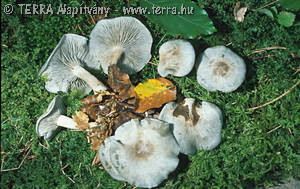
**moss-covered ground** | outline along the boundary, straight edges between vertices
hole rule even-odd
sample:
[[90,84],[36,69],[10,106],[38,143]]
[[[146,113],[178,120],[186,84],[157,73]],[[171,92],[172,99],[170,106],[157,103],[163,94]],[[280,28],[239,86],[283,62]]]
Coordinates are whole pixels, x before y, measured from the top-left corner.
[[[292,176],[296,178],[300,176],[300,128],[300,86],[295,88],[282,98],[271,104],[253,111],[247,109],[271,101],[282,94],[300,80],[298,71],[300,67],[299,52],[300,27],[293,26],[288,28],[279,25],[276,21],[253,10],[272,2],[255,0],[244,2],[248,9],[244,22],[240,23],[234,20],[233,9],[237,1],[231,0],[203,0],[200,4],[205,8],[218,31],[214,34],[197,39],[191,40],[198,55],[206,48],[217,45],[225,45],[244,58],[247,65],[247,76],[245,82],[233,93],[208,92],[197,83],[195,68],[188,76],[180,78],[168,77],[176,85],[183,96],[211,102],[220,107],[223,112],[225,120],[222,132],[222,142],[218,147],[210,151],[200,151],[192,157],[180,156],[181,160],[178,168],[159,186],[163,188],[244,188],[267,187],[277,184],[280,180]],[[74,17],[63,15],[29,15],[21,14],[17,2],[8,0],[1,3],[1,50],[1,152],[1,188],[133,188],[129,184],[112,179],[106,172],[91,164],[95,155],[82,132],[61,131],[50,143],[40,139],[35,132],[35,124],[38,118],[45,110],[55,95],[45,90],[43,78],[38,77],[38,72],[64,33],[74,33],[88,37],[94,26],[89,15],[78,15]],[[154,39],[151,62],[158,63],[158,49],[162,43],[175,38],[169,35],[160,27],[142,15],[134,15],[144,23],[151,32]],[[155,65],[148,63],[143,70],[132,77],[134,84],[152,78],[159,77]],[[122,16],[122,6],[130,6],[127,1],[104,1],[95,3],[99,6],[110,7],[113,11],[109,13],[108,17]],[[79,107],[82,96],[74,93],[65,96],[69,116]],[[52,1],[53,8],[64,3],[70,6],[80,6],[80,1]],[[15,11],[9,15],[3,13],[4,5],[9,3],[14,5]],[[286,47],[286,49],[265,50],[259,53],[251,53],[257,49],[276,46]],[[105,81],[106,75],[99,70],[96,76]],[[274,3],[278,10],[283,10],[279,3]],[[49,1],[38,1],[37,4],[49,4]],[[88,5],[94,5],[95,1],[90,1]]]

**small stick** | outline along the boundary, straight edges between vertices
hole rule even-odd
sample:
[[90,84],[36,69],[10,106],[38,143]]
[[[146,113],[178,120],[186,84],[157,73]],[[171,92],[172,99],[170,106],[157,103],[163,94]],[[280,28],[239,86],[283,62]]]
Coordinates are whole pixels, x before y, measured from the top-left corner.
[[89,15],[94,25],[96,25],[96,23],[94,17],[91,15]]
[[89,166],[88,165],[89,171],[91,176],[93,176],[92,172]]
[[[69,166],[69,164],[68,164],[63,167],[62,166],[62,161],[60,161],[60,164],[62,168],[61,167],[61,171],[63,174],[64,175],[73,183],[75,184],[75,181],[68,176],[64,171],[65,168]],[[61,149],[60,152],[61,154]]]
[[39,142],[39,145],[48,150],[48,148]]
[[300,81],[299,81],[295,84],[289,89],[284,93],[273,100],[262,105],[255,107],[253,107],[246,110],[254,110],[265,107],[266,106],[273,103],[278,100],[280,99],[292,91],[296,86],[300,84]]
[[4,157],[1,162],[1,170],[2,170],[4,162]]
[[269,134],[278,129],[282,127],[280,124],[279,126],[278,126],[275,128],[267,132]]
[[290,128],[288,128],[290,134],[292,135],[293,134]]
[[24,161],[28,155],[31,150],[32,149],[29,149],[26,154],[24,158],[22,160],[18,167],[9,169],[1,170],[1,172],[6,172],[20,169]]
[[300,72],[300,69],[298,69],[292,74],[294,75]]
[[[249,59],[255,60],[265,58],[270,58],[272,56],[270,55],[267,55],[263,56],[252,57]],[[274,55],[273,54],[273,56],[274,56]]]
[[81,179],[81,166],[82,164],[80,162],[79,167],[79,176]]
[[268,50],[283,49],[283,50],[288,49],[286,47],[276,46],[272,46],[274,47],[269,47],[257,49],[253,51],[252,52],[251,54],[263,52],[263,51]]
[[253,9],[252,11],[256,11],[262,9],[271,5],[274,4],[280,0],[276,0],[264,6],[257,9]]
[[78,29],[80,30],[82,35],[85,35],[83,31],[79,25],[77,25]]
[[224,46],[228,46],[232,44],[232,42],[229,43]]
[[99,164],[100,164],[99,155],[99,153],[97,152],[92,162],[92,166]]
[[23,139],[23,136],[22,136],[17,145],[19,145]]
[[60,169],[63,170],[69,166],[69,164],[67,164],[62,168]]
[[147,62],[150,64],[157,66],[158,64],[151,62]]

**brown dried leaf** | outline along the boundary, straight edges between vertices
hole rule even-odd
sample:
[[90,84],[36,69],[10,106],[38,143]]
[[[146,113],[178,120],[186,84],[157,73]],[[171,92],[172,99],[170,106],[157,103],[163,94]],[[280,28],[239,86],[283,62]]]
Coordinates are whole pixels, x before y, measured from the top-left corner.
[[108,80],[107,82],[108,84],[114,92],[118,93],[119,97],[122,101],[131,98],[135,98],[136,96],[134,89],[134,87],[131,82],[129,77],[128,74],[123,73],[119,67],[117,65],[113,64],[114,65],[110,65],[108,69]]
[[164,78],[160,78],[158,79],[149,79],[147,82],[138,84],[134,89],[137,95],[138,99],[138,103],[137,108],[135,111],[137,113],[142,113],[152,108],[158,108],[162,106],[164,104],[168,102],[172,101],[176,99],[176,88],[174,84],[170,81]]
[[237,2],[234,9],[233,13],[236,21],[241,22],[245,21],[244,20],[244,17],[247,10],[247,7],[240,7],[240,2]]
[[114,95],[114,94],[107,91],[100,91],[100,92],[94,95],[84,98],[82,101],[83,104],[86,105],[97,103],[103,102],[102,101],[106,98],[104,97],[109,96]]
[[100,145],[102,145],[103,144],[105,139],[113,134],[112,127],[112,125],[108,125],[104,123],[101,127],[96,128],[92,128],[92,131],[87,134],[88,142],[92,144],[91,149],[91,150],[95,151],[99,150]]
[[90,117],[92,121],[95,121],[97,118],[101,110],[100,111],[99,104],[90,104],[85,106],[85,111],[89,117]]
[[75,111],[76,115],[72,115],[73,120],[77,123],[77,126],[76,127],[81,130],[85,130],[89,128],[89,119],[88,114],[87,116],[84,112],[80,111],[76,111],[76,113]]
[[124,112],[120,112],[118,116],[115,118],[113,120],[114,123],[113,128],[114,131],[121,125],[124,123],[125,123],[129,121],[132,119],[142,119],[142,117],[138,116],[131,112],[130,112],[122,111]]

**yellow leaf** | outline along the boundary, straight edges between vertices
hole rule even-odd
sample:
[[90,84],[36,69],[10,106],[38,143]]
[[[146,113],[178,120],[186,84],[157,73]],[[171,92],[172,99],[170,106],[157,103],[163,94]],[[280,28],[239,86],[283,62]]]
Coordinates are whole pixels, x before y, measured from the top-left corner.
[[137,113],[142,113],[152,108],[158,108],[162,106],[164,104],[168,102],[172,101],[176,99],[176,88],[171,81],[168,80],[164,78],[160,78],[158,79],[149,79],[147,82],[138,84],[134,89],[137,95],[138,101],[138,105],[136,110],[134,111]]

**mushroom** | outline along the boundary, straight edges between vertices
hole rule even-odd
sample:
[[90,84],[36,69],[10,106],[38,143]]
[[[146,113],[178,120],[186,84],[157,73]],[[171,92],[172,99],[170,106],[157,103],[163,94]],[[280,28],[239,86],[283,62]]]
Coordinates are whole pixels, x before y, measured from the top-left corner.
[[233,52],[228,48],[224,46],[216,46],[211,48],[207,48],[204,52],[201,58],[199,66],[197,72],[197,80],[200,85],[209,91],[216,91],[218,90],[224,92],[230,92],[235,90],[241,85],[245,78],[246,71],[246,67],[243,59]]
[[115,135],[105,139],[104,145],[100,146],[99,154],[99,158],[106,171],[114,178],[118,180],[125,181],[138,187],[142,187],[149,188],[158,186],[163,180],[167,178],[168,174],[176,169],[179,161],[178,157],[179,151],[179,147],[170,129],[170,124],[156,119],[146,118],[143,120],[133,119],[130,121],[125,123],[116,130]]
[[88,94],[91,90],[91,88],[96,92],[107,89],[103,83],[85,69],[83,68],[86,66],[94,69],[98,67],[94,62],[84,62],[87,60],[91,60],[91,57],[88,57],[88,51],[87,38],[74,34],[64,34],[60,41],[49,57],[46,62],[40,70],[39,75],[44,75],[47,79],[46,84],[46,88],[49,92],[56,93],[60,91],[67,93],[69,89],[73,87],[77,90],[83,90],[84,94]]
[[116,17],[118,18],[100,20],[96,25],[92,31],[90,35],[90,41],[89,45],[90,49],[90,54],[96,59],[100,62],[104,72],[108,75],[108,67],[112,64],[116,64],[120,67],[122,71],[128,74],[133,74],[141,70],[150,59],[151,55],[152,38],[151,34],[148,30],[140,21],[133,17]]
[[191,98],[187,98],[179,104],[172,102],[166,104],[160,113],[159,119],[167,122],[173,124],[174,128],[173,133],[180,147],[180,152],[185,154],[190,155],[194,154],[197,150],[211,150],[219,144],[221,140],[222,114],[219,108],[215,105],[211,103],[203,101],[201,105],[195,102],[195,99]]
[[166,42],[160,47],[159,52],[159,56],[158,73],[163,77],[165,77],[170,74],[175,76],[180,77],[187,75],[192,69],[194,65],[195,61],[195,52],[193,47],[188,41],[180,40],[172,40],[167,42]]
[[[46,140],[50,140],[60,131],[61,127],[67,128],[70,129],[78,130],[77,125],[77,124],[73,119],[68,117],[64,115],[66,112],[65,106],[63,105],[63,101],[61,95],[57,95],[50,103],[47,109],[43,115],[41,115],[37,121],[36,126],[36,131],[37,133],[41,138],[43,135]],[[89,125],[90,128],[98,126],[98,124],[94,122],[90,122]]]

